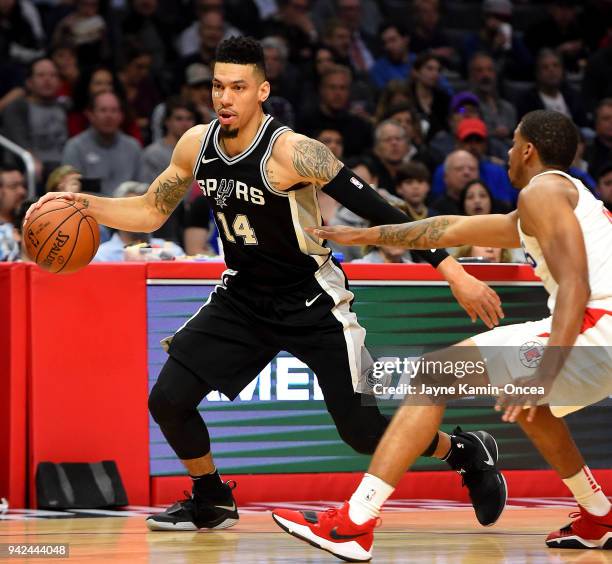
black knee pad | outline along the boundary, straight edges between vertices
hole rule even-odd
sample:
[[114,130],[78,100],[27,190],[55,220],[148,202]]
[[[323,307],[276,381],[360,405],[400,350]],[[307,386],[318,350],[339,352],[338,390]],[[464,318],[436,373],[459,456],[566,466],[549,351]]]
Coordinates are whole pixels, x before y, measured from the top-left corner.
[[156,383],[151,390],[148,401],[148,408],[154,420],[161,426],[171,424],[177,424],[181,422],[188,416],[189,412],[188,406],[183,406],[176,402],[172,401],[162,386]]
[[349,409],[337,414],[331,413],[339,434],[343,441],[353,448],[355,451],[361,454],[373,454],[389,423],[389,418],[379,412],[378,407],[372,406],[363,406],[359,404],[357,405],[352,405]]

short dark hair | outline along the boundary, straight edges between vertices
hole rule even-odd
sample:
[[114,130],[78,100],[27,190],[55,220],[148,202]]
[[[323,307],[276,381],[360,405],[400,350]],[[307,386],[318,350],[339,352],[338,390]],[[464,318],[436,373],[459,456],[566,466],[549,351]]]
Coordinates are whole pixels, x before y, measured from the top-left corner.
[[351,170],[358,166],[362,166],[368,170],[370,174],[374,177],[378,176],[377,170],[372,158],[367,155],[358,155],[346,159],[345,164]]
[[198,112],[196,108],[192,103],[185,99],[179,96],[172,96],[166,100],[165,105],[165,112],[164,119],[171,117],[173,112],[179,109],[187,111],[192,114],[195,121],[198,121],[199,117]]
[[548,110],[536,110],[526,114],[522,119],[519,125],[519,131],[523,138],[534,145],[539,155],[541,161],[544,165],[559,168],[563,170],[569,169],[576,155],[579,137],[577,128],[571,120],[562,113]]
[[57,70],[57,65],[50,57],[45,55],[46,56],[41,56],[36,58],[30,62],[27,66],[26,74],[26,78],[31,79],[35,71],[35,67],[42,61],[48,61],[53,64],[53,65]]
[[402,164],[398,169],[396,175],[395,184],[396,186],[400,184],[404,181],[415,181],[413,180],[429,183],[431,177],[428,169],[423,163],[416,161],[413,161]]
[[230,37],[219,44],[216,51],[215,59],[214,63],[228,63],[244,65],[254,65],[264,78],[266,78],[264,54],[261,44],[255,39],[251,37]]
[[384,22],[379,28],[378,35],[380,36],[389,29],[395,29],[401,37],[408,37],[409,33],[406,27],[400,23],[388,20]]

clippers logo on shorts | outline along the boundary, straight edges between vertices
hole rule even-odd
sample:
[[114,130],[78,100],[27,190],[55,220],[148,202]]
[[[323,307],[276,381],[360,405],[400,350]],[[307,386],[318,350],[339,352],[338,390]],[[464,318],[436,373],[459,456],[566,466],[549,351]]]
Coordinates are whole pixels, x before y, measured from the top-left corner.
[[524,366],[528,368],[537,368],[541,362],[544,351],[544,347],[540,342],[534,341],[529,341],[522,345],[519,350],[519,359]]
[[217,191],[215,198],[217,204],[220,208],[227,207],[226,199],[233,193],[235,184],[234,180],[230,180],[222,179],[218,186]]
[[355,185],[358,189],[362,189],[363,188],[363,184],[356,178],[355,177],[351,177],[350,180],[351,183]]

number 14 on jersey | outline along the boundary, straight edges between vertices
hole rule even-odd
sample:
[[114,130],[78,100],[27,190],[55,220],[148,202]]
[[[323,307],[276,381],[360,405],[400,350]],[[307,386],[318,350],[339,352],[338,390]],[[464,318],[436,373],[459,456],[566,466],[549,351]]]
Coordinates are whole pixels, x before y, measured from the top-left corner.
[[223,212],[217,212],[216,214],[226,239],[228,242],[236,243],[235,235],[243,238],[243,243],[246,245],[257,245],[258,243],[254,229],[251,227],[247,216],[243,214],[238,214],[236,215],[232,224],[232,230],[230,230],[228,220]]

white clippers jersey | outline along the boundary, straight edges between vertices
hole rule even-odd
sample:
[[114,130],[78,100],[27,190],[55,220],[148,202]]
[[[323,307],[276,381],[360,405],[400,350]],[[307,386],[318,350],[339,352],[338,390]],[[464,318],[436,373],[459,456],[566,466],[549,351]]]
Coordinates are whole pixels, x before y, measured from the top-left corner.
[[[533,177],[530,182],[544,174],[559,174],[572,182],[578,191],[579,199],[574,211],[580,225],[585,243],[588,265],[589,282],[591,291],[588,307],[612,310],[612,213],[607,210],[601,201],[596,199],[581,181],[561,171],[556,170],[544,172]],[[548,307],[553,312],[558,288],[558,284],[554,279],[546,263],[540,246],[536,238],[523,233],[519,219],[518,226],[519,236],[528,261],[534,268],[536,273],[540,278],[549,294]]]

